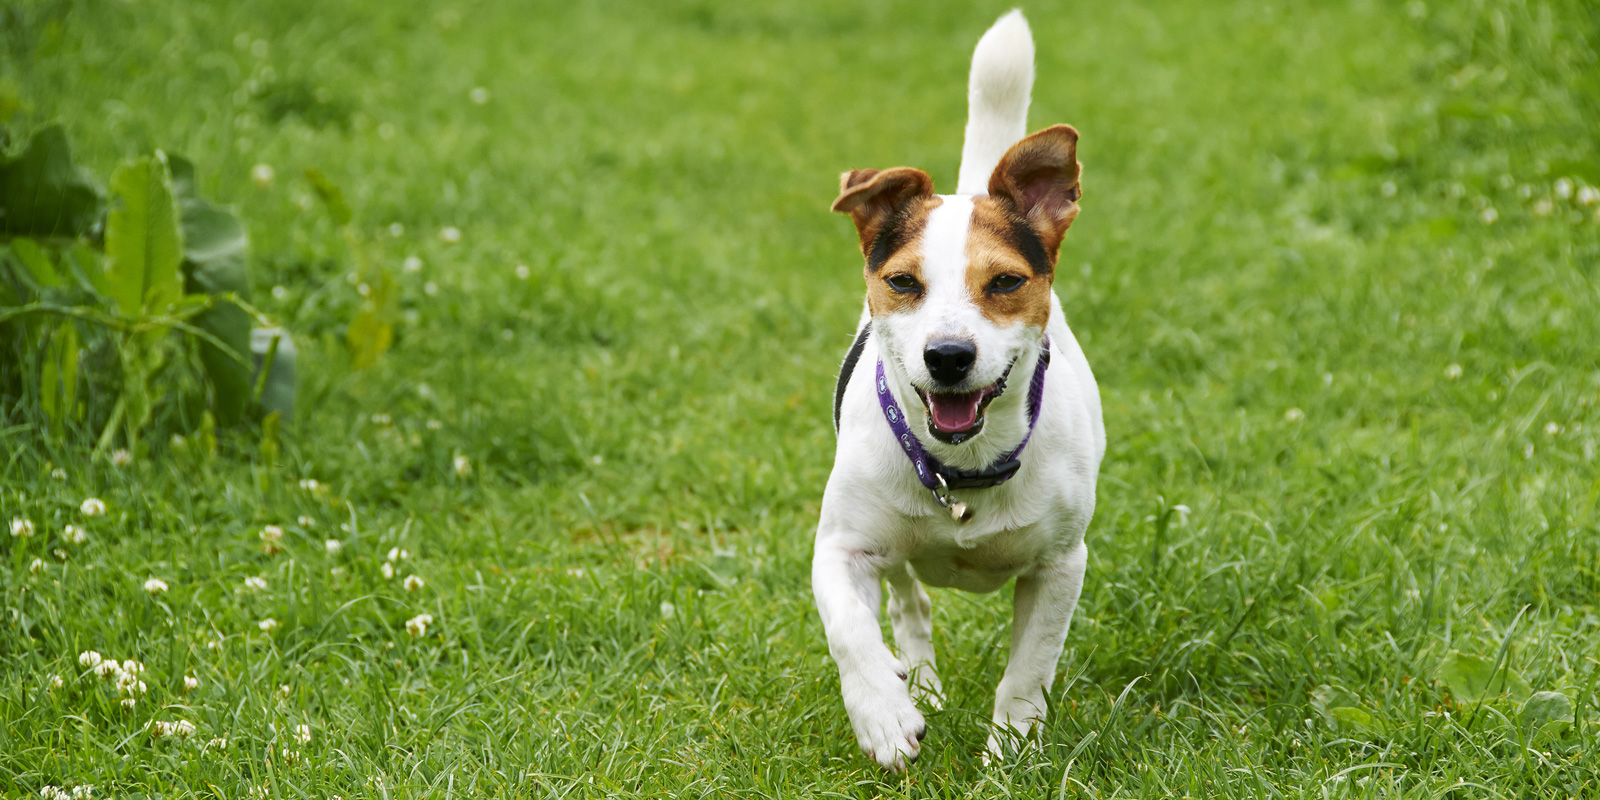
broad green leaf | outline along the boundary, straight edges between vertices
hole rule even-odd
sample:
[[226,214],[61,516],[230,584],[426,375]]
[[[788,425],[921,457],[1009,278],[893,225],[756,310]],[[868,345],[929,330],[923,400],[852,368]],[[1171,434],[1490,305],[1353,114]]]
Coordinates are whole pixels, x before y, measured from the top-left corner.
[[1360,708],[1349,706],[1342,706],[1329,709],[1329,715],[1336,722],[1335,726],[1341,733],[1380,734],[1384,732],[1381,723],[1369,712]]
[[347,342],[351,351],[353,366],[357,369],[365,369],[375,364],[392,342],[393,334],[393,326],[384,320],[376,310],[363,310],[357,314],[350,324],[347,333]]
[[52,432],[58,436],[62,433],[66,419],[74,415],[77,403],[78,367],[80,346],[75,324],[69,319],[64,319],[53,333],[41,370],[40,406],[49,419]]
[[123,315],[133,317],[148,311],[159,313],[183,294],[179,270],[183,249],[178,209],[172,193],[170,179],[164,158],[159,154],[124,163],[112,175],[111,188],[119,204],[109,213],[105,243],[108,260],[106,271],[110,295]]
[[296,394],[296,368],[297,352],[293,341],[286,331],[276,328],[257,328],[251,332],[251,352],[260,388],[259,405],[263,412],[279,414],[282,419],[292,419],[294,402]]
[[235,425],[243,419],[250,393],[251,367],[249,357],[252,318],[243,308],[225,300],[217,300],[210,308],[193,318],[192,324],[209,333],[227,345],[229,352],[203,340],[199,347],[199,356],[212,392],[212,404],[218,423],[224,426]]
[[184,246],[184,267],[187,291],[216,295],[231,291],[248,300],[249,285],[247,271],[248,238],[244,227],[231,211],[199,196],[193,164],[181,156],[168,154],[174,195],[180,207]]
[[1514,699],[1528,696],[1530,688],[1522,678],[1503,665],[1498,671],[1493,662],[1452,651],[1441,663],[1438,669],[1437,678],[1446,684],[1454,698],[1461,703],[1473,703],[1507,694],[1511,695]]
[[1313,708],[1331,724],[1335,722],[1328,712],[1332,709],[1343,707],[1358,707],[1360,703],[1359,698],[1353,693],[1343,688],[1324,684],[1319,686],[1312,691],[1311,698]]
[[79,239],[63,250],[63,259],[62,264],[75,279],[80,287],[102,297],[109,297],[109,286],[105,272],[105,258],[86,241]]
[[0,234],[74,237],[88,232],[98,219],[101,205],[100,192],[87,172],[74,163],[65,130],[57,123],[38,130],[22,150],[12,155],[0,157]]
[[188,291],[215,295],[232,292],[246,298],[249,290],[247,267],[248,241],[244,227],[232,213],[204,201],[197,201],[185,205],[182,214],[182,224],[185,248],[185,267]]
[[1541,691],[1530,696],[1521,709],[1521,718],[1524,724],[1540,730],[1553,723],[1561,723],[1570,724],[1574,719],[1574,711],[1572,701],[1562,693],[1553,691]]
[[18,237],[11,241],[10,246],[12,251],[41,287],[60,287],[63,281],[45,250],[32,240],[24,237]]
[[352,218],[352,213],[340,189],[318,170],[314,169],[307,169],[305,173],[315,192],[327,207],[335,223],[341,227],[349,224]]

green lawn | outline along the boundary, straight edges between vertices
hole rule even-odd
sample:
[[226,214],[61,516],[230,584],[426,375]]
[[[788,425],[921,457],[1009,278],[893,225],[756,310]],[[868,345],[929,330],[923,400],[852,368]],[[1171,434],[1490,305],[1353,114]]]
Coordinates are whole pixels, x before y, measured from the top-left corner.
[[[216,459],[157,437],[125,466],[89,456],[97,430],[52,437],[28,403],[0,397],[0,524],[30,519],[33,536],[0,536],[0,795],[90,784],[101,797],[1060,797],[1555,798],[1599,796],[1600,444],[1599,26],[1584,0],[1537,0],[1030,4],[1039,57],[1030,128],[1068,121],[1080,129],[1086,200],[1063,250],[1056,289],[1099,378],[1109,439],[1085,589],[1039,748],[999,767],[978,760],[1009,634],[1009,596],[934,592],[936,640],[949,699],[909,777],[887,777],[857,752],[809,593],[809,544],[832,454],[831,383],[861,307],[860,258],[848,219],[826,212],[842,169],[915,164],[953,190],[971,48],[1006,2],[612,3],[8,0],[0,5],[0,102],[12,140],[58,119],[102,182],[119,160],[161,148],[195,161],[205,193],[234,207],[249,226],[254,302],[296,335],[300,394],[274,462],[251,429],[224,433]],[[394,346],[371,369],[354,370],[345,343],[361,266],[391,274],[401,296]],[[130,710],[78,661],[82,650],[145,663],[147,691]],[[303,174],[314,167],[342,188],[355,213],[352,238],[335,228]],[[1526,722],[1561,702],[1539,691],[1564,693],[1575,719],[1533,731]],[[1486,692],[1470,686],[1473,667],[1506,671]],[[283,528],[282,553],[262,551],[266,525]],[[188,738],[151,733],[182,719],[196,726]]]

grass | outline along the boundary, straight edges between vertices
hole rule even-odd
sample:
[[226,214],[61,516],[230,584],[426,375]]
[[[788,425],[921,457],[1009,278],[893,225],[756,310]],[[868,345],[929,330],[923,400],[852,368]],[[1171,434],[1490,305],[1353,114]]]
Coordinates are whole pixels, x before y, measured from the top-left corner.
[[[1028,8],[1040,48],[1031,126],[1070,121],[1082,131],[1086,200],[1063,251],[1056,287],[1102,385],[1109,444],[1090,541],[1090,572],[1039,747],[998,768],[977,759],[1008,639],[1009,594],[934,593],[936,638],[950,699],[909,777],[885,777],[857,753],[808,590],[810,539],[832,449],[832,377],[859,314],[859,260],[847,219],[825,213],[842,169],[912,163],[953,188],[970,48],[1006,3],[544,3],[9,2],[0,90],[20,103],[11,131],[59,118],[99,176],[122,158],[163,147],[194,159],[206,194],[234,205],[250,226],[255,299],[298,337],[300,405],[272,460],[249,431],[225,435],[217,457],[162,443],[122,467],[88,457],[87,435],[52,440],[24,404],[0,409],[0,519],[29,518],[34,536],[0,538],[0,777],[10,793],[90,783],[102,797],[277,797],[1594,797],[1600,788],[1595,691],[1600,670],[1598,219],[1593,201],[1600,88],[1593,14],[1581,1],[1110,3]],[[351,276],[359,257],[390,270],[403,298],[395,345],[371,370],[352,370],[341,331],[360,299]],[[1476,701],[1447,681],[1456,651],[1570,698],[1576,717],[1566,731],[1532,735],[1517,692]],[[130,712],[77,662],[85,649],[145,662],[148,691]],[[357,215],[347,241],[312,200],[308,167],[340,184]],[[151,739],[151,721],[195,723],[189,740]],[[284,553],[263,553],[260,531],[281,525]],[[433,623],[414,639],[405,622],[426,612]],[[84,498],[102,498],[109,513],[85,518]],[[87,543],[65,542],[65,524],[85,527]]]

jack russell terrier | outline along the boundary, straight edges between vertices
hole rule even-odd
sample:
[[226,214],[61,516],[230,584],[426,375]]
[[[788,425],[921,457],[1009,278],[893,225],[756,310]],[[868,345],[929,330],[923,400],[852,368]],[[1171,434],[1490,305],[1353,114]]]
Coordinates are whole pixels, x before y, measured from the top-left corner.
[[[999,684],[985,760],[999,756],[1009,730],[1025,736],[1042,717],[1086,568],[1085,532],[1094,511],[1097,473],[1105,448],[1100,399],[1091,370],[1051,287],[1060,244],[1079,210],[1080,190],[1075,128],[1060,124],[1024,137],[1034,71],[1031,31],[1019,10],[996,22],[975,47],[969,86],[969,114],[956,194],[938,196],[928,173],[909,167],[845,172],[832,210],[849,214],[859,233],[867,292],[859,331],[843,365],[835,394],[836,458],[822,504],[811,573],[815,600],[840,677],[845,707],[863,752],[896,773],[916,759],[927,728],[915,700],[937,707],[943,702],[931,638],[931,605],[923,584],[989,593],[1016,577],[1010,661]],[[888,605],[898,656],[883,642],[878,613],[885,579],[890,589]]]

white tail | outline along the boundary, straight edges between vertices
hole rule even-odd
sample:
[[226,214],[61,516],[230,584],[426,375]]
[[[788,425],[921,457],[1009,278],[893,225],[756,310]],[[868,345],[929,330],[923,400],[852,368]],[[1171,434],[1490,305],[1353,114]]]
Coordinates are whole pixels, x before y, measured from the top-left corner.
[[1006,151],[1026,134],[1026,121],[1034,75],[1034,47],[1029,26],[1020,10],[1013,10],[1000,18],[980,39],[974,53],[969,82],[969,113],[959,173],[957,193],[963,195],[987,195],[989,178]]

